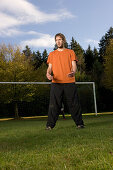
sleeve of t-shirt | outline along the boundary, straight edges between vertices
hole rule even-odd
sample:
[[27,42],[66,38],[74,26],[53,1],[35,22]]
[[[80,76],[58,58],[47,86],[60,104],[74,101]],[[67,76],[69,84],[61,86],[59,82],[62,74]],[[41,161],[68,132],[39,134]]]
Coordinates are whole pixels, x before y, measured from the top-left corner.
[[77,57],[74,51],[72,49],[71,54],[71,60],[74,61],[78,61]]
[[51,63],[52,65],[52,54],[50,53],[47,60],[47,64]]

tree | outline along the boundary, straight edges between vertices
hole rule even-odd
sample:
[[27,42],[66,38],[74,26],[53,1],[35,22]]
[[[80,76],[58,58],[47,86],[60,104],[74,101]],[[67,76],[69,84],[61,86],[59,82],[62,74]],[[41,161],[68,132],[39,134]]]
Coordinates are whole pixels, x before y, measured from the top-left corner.
[[[10,44],[7,48],[7,46],[0,46],[0,58],[2,62],[1,65],[1,72],[4,76],[5,74],[5,78],[4,79],[2,75],[1,81],[15,82],[22,81],[37,81],[37,79],[39,72],[33,69],[35,68],[30,63],[30,59],[25,56],[23,52],[22,54],[19,48],[20,47],[12,47]],[[0,88],[0,101],[4,102],[5,103],[14,103],[15,113],[15,118],[19,118],[18,109],[18,102],[25,101],[32,101],[34,96],[37,89],[37,88],[32,85],[20,85],[15,84],[11,85],[7,85],[7,89],[5,85],[1,85]],[[3,63],[3,59],[5,60]]]
[[94,61],[92,71],[92,80],[96,82],[99,87],[100,85],[103,73],[103,66],[99,61],[99,53],[95,47],[94,46],[93,55]]
[[[35,92],[35,100],[37,104],[39,112],[43,114],[47,112],[48,105],[49,103],[48,104],[49,100],[50,86],[50,85],[45,84],[41,85],[40,84],[36,85],[37,90]],[[39,74],[37,76],[37,81],[40,82],[45,82],[49,81],[46,76],[47,66],[47,64],[43,62],[41,66],[37,69],[37,71]]]
[[5,56],[7,49],[5,45],[6,44],[2,44],[1,46],[0,44],[0,81],[5,81],[6,76],[6,72],[5,71],[7,66],[7,62],[6,61]]
[[46,78],[47,65],[43,62],[41,66],[37,69],[37,71],[39,74],[38,73],[37,78],[38,82],[44,82],[48,81],[47,76]]
[[77,66],[79,72],[82,73],[85,71],[85,64],[84,55],[84,51],[80,45],[78,45],[80,44],[75,41],[77,40],[74,40],[73,36],[70,44],[70,47],[75,53],[78,59]]
[[93,54],[94,62],[97,60],[99,60],[99,54],[98,50],[94,47]]
[[42,58],[40,51],[39,50],[35,53],[34,51],[32,56],[33,64],[34,68],[37,69],[40,67],[43,61]]
[[45,49],[42,54],[42,62],[46,63],[47,61],[48,53],[47,55],[47,50]]
[[28,60],[28,58],[31,59],[32,55],[31,49],[27,46],[29,45],[26,45],[25,49],[23,51],[24,54],[27,58]]
[[99,46],[100,47],[99,50],[99,60],[102,64],[103,62],[103,61],[106,49],[109,44],[109,40],[112,39],[113,39],[113,29],[111,26],[107,33],[105,33],[104,37],[103,35],[100,41]]
[[87,50],[85,51],[84,55],[85,59],[86,71],[87,72],[91,72],[93,67],[94,61],[93,51],[91,49],[90,45],[89,45]]
[[104,59],[104,80],[103,80],[105,87],[113,91],[113,40],[112,38],[109,42],[109,44],[106,48]]

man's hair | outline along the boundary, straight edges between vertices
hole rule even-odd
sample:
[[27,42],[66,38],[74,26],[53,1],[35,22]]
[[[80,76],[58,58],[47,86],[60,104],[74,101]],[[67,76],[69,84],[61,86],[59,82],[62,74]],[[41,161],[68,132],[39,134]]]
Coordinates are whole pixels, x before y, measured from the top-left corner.
[[64,46],[66,44],[66,40],[65,36],[61,33],[57,33],[55,36],[55,40],[56,42],[56,37],[59,36],[61,37],[64,43]]

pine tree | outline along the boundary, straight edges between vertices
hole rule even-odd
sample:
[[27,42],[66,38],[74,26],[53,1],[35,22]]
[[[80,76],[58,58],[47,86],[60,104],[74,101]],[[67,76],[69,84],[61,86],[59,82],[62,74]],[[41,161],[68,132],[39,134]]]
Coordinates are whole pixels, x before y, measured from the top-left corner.
[[23,51],[24,54],[27,58],[28,60],[28,58],[31,59],[32,55],[31,49],[27,46],[29,45],[26,45],[25,49]]
[[75,41],[77,40],[74,40],[73,36],[70,44],[70,47],[75,53],[78,59],[77,66],[79,72],[81,73],[85,71],[85,64],[84,55],[84,51],[80,45],[78,45],[80,44]]
[[90,45],[89,45],[87,50],[85,51],[84,55],[85,59],[86,71],[87,72],[91,72],[93,67],[94,61],[93,51],[91,49]]
[[42,57],[42,56],[39,50],[35,53],[34,51],[33,54],[32,58],[33,62],[33,65],[35,69],[39,68],[43,62]]
[[92,71],[92,80],[96,82],[99,87],[101,82],[103,71],[103,66],[99,61],[99,53],[95,47],[94,46],[93,55],[94,61]]
[[94,62],[97,60],[99,60],[99,54],[98,50],[94,47],[93,54]]
[[45,49],[42,54],[42,62],[46,63],[47,61],[48,53],[47,55],[47,50]]
[[71,44],[70,42],[70,47],[73,51],[76,47],[76,43],[75,45],[76,42],[72,36]]
[[105,53],[106,49],[106,48],[109,44],[109,40],[112,39],[113,39],[113,29],[111,26],[107,33],[105,33],[105,34],[101,39],[99,45],[100,49],[99,47],[99,52],[100,58],[99,60],[102,64],[103,62]]
[[106,48],[104,59],[104,80],[103,80],[105,87],[112,90],[113,92],[113,40],[112,38],[109,42],[109,44]]

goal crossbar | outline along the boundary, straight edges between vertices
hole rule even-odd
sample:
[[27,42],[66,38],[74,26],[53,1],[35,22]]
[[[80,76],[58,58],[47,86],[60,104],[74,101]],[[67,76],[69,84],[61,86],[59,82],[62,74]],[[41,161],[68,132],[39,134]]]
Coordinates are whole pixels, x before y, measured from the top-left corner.
[[[92,84],[93,85],[93,89],[94,103],[95,113],[97,116],[97,107],[96,96],[95,83],[96,82],[75,82],[75,84]],[[51,82],[0,82],[0,84],[51,84]]]

